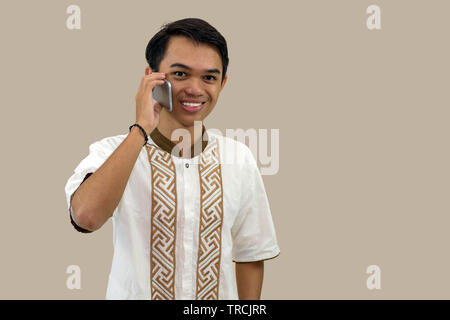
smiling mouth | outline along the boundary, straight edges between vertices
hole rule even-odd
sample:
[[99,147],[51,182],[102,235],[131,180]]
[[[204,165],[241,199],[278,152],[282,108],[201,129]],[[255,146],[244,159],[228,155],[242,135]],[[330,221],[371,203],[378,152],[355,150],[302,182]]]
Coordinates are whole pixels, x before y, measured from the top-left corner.
[[189,112],[195,112],[201,109],[206,102],[196,102],[180,101],[180,103],[183,109]]

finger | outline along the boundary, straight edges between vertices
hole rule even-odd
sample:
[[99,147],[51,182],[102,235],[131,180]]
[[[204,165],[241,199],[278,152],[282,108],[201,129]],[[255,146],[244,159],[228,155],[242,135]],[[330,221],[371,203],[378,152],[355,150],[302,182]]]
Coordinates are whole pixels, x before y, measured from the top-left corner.
[[155,80],[147,82],[146,86],[145,87],[143,92],[144,96],[151,95],[152,95],[153,88],[158,85],[160,85],[164,84],[164,81],[159,79],[155,79]]
[[154,76],[159,77],[165,77],[165,73],[161,72],[150,72],[149,74],[144,77],[146,78],[150,78]]
[[140,82],[138,90],[138,94],[144,90],[145,90],[146,84],[147,83],[149,79],[148,80],[147,76],[145,76],[141,78],[141,82]]
[[162,106],[159,102],[155,102],[154,106],[154,110],[158,113],[160,112],[163,107]]
[[147,82],[150,81],[157,79],[164,79],[166,78],[164,73],[154,72],[150,74],[143,77]]
[[158,80],[165,79],[165,76],[161,76],[163,75],[160,73],[153,73],[153,74],[142,77],[139,87],[138,92],[139,92],[143,90],[148,86],[149,82],[153,81],[156,79],[160,79]]
[[164,81],[165,77],[156,74],[152,74],[151,77],[151,78],[146,79],[144,83],[144,90],[146,90],[150,85],[153,89],[156,85],[160,85],[164,84]]

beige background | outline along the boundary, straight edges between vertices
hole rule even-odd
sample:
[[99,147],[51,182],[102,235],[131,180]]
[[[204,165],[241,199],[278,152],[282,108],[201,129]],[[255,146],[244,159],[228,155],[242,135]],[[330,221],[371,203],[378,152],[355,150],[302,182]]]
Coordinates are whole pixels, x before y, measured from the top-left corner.
[[[1,133],[2,141],[1,192],[2,196],[0,246],[1,252],[0,299],[104,299],[112,256],[112,225],[109,221],[101,230],[89,235],[77,233],[70,224],[63,187],[77,165],[88,153],[88,145],[101,138],[126,132],[135,119],[135,95],[146,65],[144,54],[148,41],[163,23],[186,17],[201,17],[213,25],[227,38],[230,54],[229,79],[215,110],[206,121],[207,128],[280,129],[280,169],[277,175],[264,177],[282,254],[266,264],[263,299],[337,299],[450,298],[449,211],[449,69],[449,1],[385,1],[379,0],[311,1],[33,1],[1,0],[0,5],[1,59]],[[369,31],[366,27],[366,9],[371,3],[381,6],[382,31]],[[66,268],[70,264],[80,265],[82,273],[82,290],[68,290]],[[66,9],[71,3],[81,6],[81,30],[66,29]],[[374,263],[381,268],[381,290],[368,291],[366,268]]]

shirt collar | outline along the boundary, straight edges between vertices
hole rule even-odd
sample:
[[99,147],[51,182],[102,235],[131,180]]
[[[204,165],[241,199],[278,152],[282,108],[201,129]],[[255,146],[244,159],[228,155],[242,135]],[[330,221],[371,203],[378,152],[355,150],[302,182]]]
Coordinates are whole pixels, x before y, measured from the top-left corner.
[[[176,144],[166,137],[156,128],[150,133],[151,139],[155,144],[166,152],[171,153]],[[209,137],[206,130],[204,125],[202,125],[202,138],[199,138],[191,147],[191,158],[195,157],[204,151],[209,142]],[[196,145],[200,146],[200,142],[201,144],[201,152],[197,152],[197,154],[194,154]],[[181,151],[180,149],[178,156],[182,157],[181,156]],[[197,149],[200,149],[198,146]]]

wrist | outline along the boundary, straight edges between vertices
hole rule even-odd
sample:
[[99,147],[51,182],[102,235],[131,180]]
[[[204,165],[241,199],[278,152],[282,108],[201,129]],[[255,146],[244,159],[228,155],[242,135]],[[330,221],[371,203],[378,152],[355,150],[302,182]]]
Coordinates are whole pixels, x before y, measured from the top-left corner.
[[[129,127],[130,134],[133,134],[134,136],[139,135],[144,141],[143,145],[144,147],[148,140],[148,136],[144,129],[139,123],[135,123]],[[134,130],[134,134],[132,133]]]
[[140,125],[144,130],[147,134],[148,136],[152,132],[154,128],[143,121],[136,121],[135,123]]

